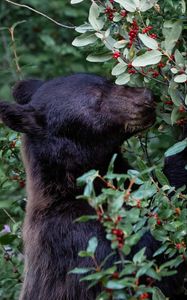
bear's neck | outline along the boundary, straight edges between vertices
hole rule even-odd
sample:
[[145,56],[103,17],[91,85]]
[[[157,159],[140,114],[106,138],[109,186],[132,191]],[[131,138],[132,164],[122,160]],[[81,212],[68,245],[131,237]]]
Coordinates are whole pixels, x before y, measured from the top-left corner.
[[[27,190],[28,198],[27,211],[32,209],[32,213],[36,214],[42,211],[50,211],[50,207],[54,209],[54,206],[60,208],[65,208],[69,205],[71,206],[76,200],[76,196],[80,195],[84,192],[82,188],[77,187],[76,179],[91,169],[99,170],[101,175],[104,175],[107,171],[108,166],[113,154],[119,152],[115,164],[115,172],[122,173],[126,171],[127,166],[124,162],[120,153],[120,147],[113,147],[110,152],[106,146],[105,151],[99,147],[92,147],[92,151],[89,152],[87,147],[82,147],[74,152],[74,156],[65,155],[65,158],[58,162],[41,158],[33,153],[31,146],[29,149],[28,144],[23,147],[23,158],[27,176]],[[101,189],[101,185],[99,183],[96,188]]]

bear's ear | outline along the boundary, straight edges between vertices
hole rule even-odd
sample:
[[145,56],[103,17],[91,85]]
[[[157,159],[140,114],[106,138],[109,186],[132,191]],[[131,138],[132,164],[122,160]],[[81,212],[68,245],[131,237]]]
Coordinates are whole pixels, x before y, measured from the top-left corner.
[[24,104],[26,104],[30,102],[33,95],[37,90],[38,89],[41,87],[44,82],[45,81],[38,80],[32,79],[34,80],[25,80],[17,82],[13,88],[13,96],[16,102],[23,105]]
[[7,126],[13,130],[17,131],[18,132],[32,134],[36,135],[39,134],[44,133],[45,123],[45,119],[43,115],[34,110],[34,108],[27,105],[22,106],[18,104],[13,104],[5,102],[0,102],[0,120]]

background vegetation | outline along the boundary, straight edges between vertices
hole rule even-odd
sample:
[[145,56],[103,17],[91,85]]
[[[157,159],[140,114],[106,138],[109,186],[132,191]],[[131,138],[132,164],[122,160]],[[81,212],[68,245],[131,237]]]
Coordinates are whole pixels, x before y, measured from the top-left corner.
[[[145,259],[143,252],[136,256],[133,261],[128,262],[130,273],[143,274],[149,275],[153,280],[174,273],[173,269],[179,264],[186,254],[186,196],[183,189],[176,192],[173,198],[171,207],[168,196],[172,189],[161,171],[165,152],[168,148],[182,138],[182,126],[186,121],[186,105],[185,101],[186,85],[179,88],[183,98],[179,99],[176,95],[168,94],[168,89],[161,89],[159,83],[153,80],[143,82],[151,87],[159,99],[157,113],[157,121],[154,127],[147,132],[141,134],[124,144],[124,156],[128,157],[134,169],[127,175],[122,175],[117,178],[119,187],[115,190],[111,187],[115,176],[112,171],[112,163],[105,178],[107,187],[99,197],[95,197],[93,186],[93,179],[99,176],[97,171],[93,171],[80,179],[79,184],[87,184],[84,196],[96,210],[97,216],[106,228],[107,236],[112,242],[113,249],[119,250],[122,255],[129,253],[144,231],[149,214],[149,227],[155,236],[163,242],[163,248],[159,251],[168,255],[168,265],[163,266],[160,275],[156,270],[156,266]],[[110,55],[110,60],[104,58],[102,64],[90,63],[85,58],[91,51],[90,42],[86,42],[86,47],[75,48],[71,44],[74,38],[78,35],[75,30],[61,27],[28,9],[15,6],[3,0],[0,5],[0,99],[12,101],[11,89],[16,81],[23,78],[41,78],[45,79],[77,72],[92,72],[112,78],[111,72],[118,77],[122,74],[115,68],[117,61],[113,55],[121,49],[116,46],[115,50],[111,49],[104,49],[101,43],[94,44],[94,56]],[[20,136],[0,125],[0,270],[0,300],[17,300],[22,280],[23,259],[21,237],[21,229],[26,201],[25,188],[25,175],[20,158]],[[147,299],[151,293],[157,300],[166,298],[159,292],[148,287],[138,285],[139,276],[135,277],[136,283],[129,279],[129,274],[117,274],[115,266],[105,274],[101,268],[95,272],[92,277],[88,277],[84,280],[95,282],[100,281],[103,285],[102,299],[119,299],[116,297],[131,297],[125,287],[128,283],[135,299]],[[39,1],[35,0],[20,0],[19,4],[26,4],[44,13],[59,22],[71,26],[78,26],[87,20],[91,1],[85,1],[73,7],[68,0]],[[182,30],[183,35],[177,38],[177,44],[170,54],[172,55],[177,47],[182,53],[186,53],[186,42],[184,38],[186,33],[187,25],[185,17],[185,1],[166,0],[160,2],[157,8],[161,13],[155,10],[145,15],[154,29],[154,33],[158,35],[158,40],[163,40],[161,24],[168,20],[169,31],[175,21],[183,21]],[[122,190],[123,181],[129,179],[133,185],[134,177],[140,188],[130,197],[131,214],[127,215],[123,208],[123,198],[120,193],[127,196],[128,190]],[[111,38],[119,34],[116,24],[125,24],[125,31],[130,30],[131,21],[109,20],[109,13],[103,10],[106,26],[111,27]],[[144,80],[144,75],[127,73],[131,75],[130,85],[141,85]],[[158,70],[153,68],[150,78],[162,80],[170,71],[171,66],[161,74],[153,76]],[[93,256],[97,244],[97,240],[92,240],[87,252],[80,254]],[[128,233],[129,238],[123,248],[124,236],[122,232]],[[83,40],[76,39],[74,43],[79,47]],[[112,1],[105,1],[106,6],[112,8]],[[107,209],[103,212],[102,207],[103,203],[107,204]],[[85,274],[90,270],[74,270]],[[149,206],[150,197],[155,200]],[[174,76],[168,75],[170,83]],[[179,151],[177,146],[171,153]],[[158,190],[158,181],[162,188]],[[123,84],[124,77],[119,77]],[[184,141],[181,147],[186,147]],[[137,53],[135,48],[134,58]],[[115,272],[116,278],[112,277]],[[126,218],[128,222],[122,221]],[[125,277],[127,281],[122,282]],[[166,58],[163,63],[167,63]],[[172,234],[177,231],[177,235]]]

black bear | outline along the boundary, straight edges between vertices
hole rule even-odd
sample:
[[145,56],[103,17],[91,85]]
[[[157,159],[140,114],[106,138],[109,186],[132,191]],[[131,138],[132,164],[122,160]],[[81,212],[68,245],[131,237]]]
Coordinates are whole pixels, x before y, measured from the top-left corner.
[[[99,263],[111,252],[110,243],[106,240],[104,231],[101,224],[95,220],[81,224],[73,221],[82,215],[89,215],[94,213],[93,209],[84,201],[75,199],[81,193],[76,184],[76,178],[91,169],[99,170],[101,174],[105,174],[109,163],[114,153],[119,153],[116,162],[116,172],[125,172],[128,166],[122,159],[120,152],[120,145],[133,134],[150,126],[154,121],[153,94],[145,88],[135,88],[116,86],[102,77],[85,74],[77,74],[71,76],[59,78],[45,82],[37,80],[22,81],[15,86],[13,94],[17,104],[12,104],[5,102],[0,102],[0,117],[6,125],[16,131],[24,133],[22,143],[23,160],[26,169],[28,201],[23,231],[25,254],[25,277],[20,300],[95,300],[99,290],[98,286],[87,289],[86,283],[79,283],[79,275],[71,275],[67,273],[76,267],[92,266],[92,261],[88,258],[82,258],[78,256],[78,251],[86,249],[90,237],[96,236],[99,243],[96,254]],[[147,253],[150,258],[159,244],[147,233],[136,248],[147,247]],[[175,283],[170,287],[171,279],[161,287],[169,297],[175,288]],[[181,281],[177,277],[177,284],[182,285]]]

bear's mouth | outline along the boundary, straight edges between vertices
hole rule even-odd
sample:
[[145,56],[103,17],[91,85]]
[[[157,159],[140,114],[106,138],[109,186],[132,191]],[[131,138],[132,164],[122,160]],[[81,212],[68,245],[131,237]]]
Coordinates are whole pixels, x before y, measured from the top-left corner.
[[147,129],[153,125],[155,121],[156,118],[155,113],[152,113],[147,116],[141,119],[131,120],[130,120],[124,124],[124,128],[126,132],[128,132],[132,133],[142,131]]

